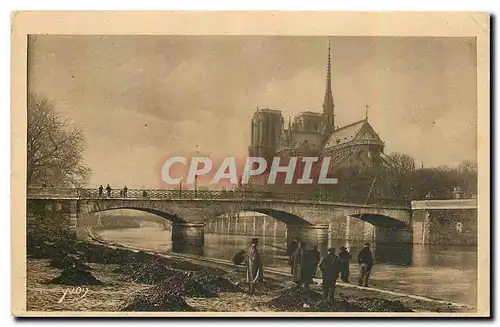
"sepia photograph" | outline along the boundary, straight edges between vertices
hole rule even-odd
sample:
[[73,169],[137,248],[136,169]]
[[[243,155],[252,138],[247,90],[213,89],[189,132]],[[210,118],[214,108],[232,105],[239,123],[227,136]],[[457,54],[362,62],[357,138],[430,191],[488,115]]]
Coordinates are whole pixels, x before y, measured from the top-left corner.
[[[440,13],[243,13],[164,12],[20,13],[13,17],[12,187],[13,311],[16,316],[235,316],[388,317],[423,316],[490,316],[489,69],[489,15]],[[133,18],[145,22],[141,30],[126,24]]]

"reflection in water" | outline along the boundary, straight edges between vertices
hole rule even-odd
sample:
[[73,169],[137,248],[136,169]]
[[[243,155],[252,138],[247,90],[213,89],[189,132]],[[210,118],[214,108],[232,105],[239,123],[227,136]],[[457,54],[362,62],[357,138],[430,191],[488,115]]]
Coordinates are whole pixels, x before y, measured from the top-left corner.
[[[477,277],[476,258],[476,247],[455,246],[403,245],[372,244],[372,248],[377,262],[373,270],[373,285],[393,290],[397,290],[414,294],[445,299],[460,303],[475,305],[476,301],[476,283]],[[149,226],[138,229],[108,230],[98,231],[102,237],[109,240],[158,250],[171,251],[170,232],[156,226]],[[204,256],[230,260],[237,251],[242,249],[246,251],[253,236],[212,234],[206,233],[205,238]],[[284,269],[288,270],[288,259],[285,251],[286,246],[284,237],[265,237],[259,236],[259,248],[265,266]],[[351,282],[355,282],[358,272],[358,268],[355,261],[358,251],[363,247],[364,241],[329,240],[329,244],[338,250],[341,245],[347,246],[353,257],[353,262],[351,266]],[[319,248],[323,255],[326,250],[326,244],[321,244]]]
[[403,265],[407,266],[412,264],[413,252],[413,244],[397,244],[393,245],[383,244],[375,244],[373,248],[376,263],[383,263],[399,265]]
[[[227,259],[231,259],[232,255],[240,249],[246,249],[249,245],[250,240],[254,236],[222,234],[205,234],[205,255],[209,257],[214,257]],[[374,254],[376,262],[394,265],[411,265],[413,256],[413,244],[398,244],[394,245],[382,244],[372,244],[371,249]],[[285,263],[287,259],[286,250],[286,243],[284,238],[280,238],[259,236],[259,248],[267,265],[280,267]],[[335,248],[338,252],[341,246],[346,246],[354,258],[364,245],[364,241],[355,241],[335,240],[329,239],[328,243],[324,242],[319,242],[316,244],[322,256],[326,255],[328,246]],[[311,247],[309,243],[306,247]]]

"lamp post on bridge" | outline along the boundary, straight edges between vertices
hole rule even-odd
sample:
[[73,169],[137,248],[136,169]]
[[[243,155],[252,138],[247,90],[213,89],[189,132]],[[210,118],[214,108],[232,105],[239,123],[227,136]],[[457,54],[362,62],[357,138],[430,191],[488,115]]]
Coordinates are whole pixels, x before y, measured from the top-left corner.
[[182,186],[183,178],[181,177],[179,184],[179,198],[182,198]]

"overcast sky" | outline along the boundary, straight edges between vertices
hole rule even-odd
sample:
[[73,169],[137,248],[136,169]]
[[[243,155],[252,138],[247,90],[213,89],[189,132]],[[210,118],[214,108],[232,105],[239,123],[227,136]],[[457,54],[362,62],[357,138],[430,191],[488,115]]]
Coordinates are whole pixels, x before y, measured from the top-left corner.
[[[287,117],[302,111],[321,111],[324,93],[328,37],[212,36],[52,36],[36,36],[30,51],[29,91],[48,98],[60,112],[82,130],[87,140],[85,160],[92,170],[91,186],[109,183],[116,187],[160,187],[160,168],[166,156],[176,153],[194,152],[197,143],[201,154],[246,156],[250,137],[250,119],[256,107],[278,109]],[[462,160],[476,160],[476,48],[474,38],[366,37],[332,37],[332,86],[335,103],[336,125],[341,126],[363,118],[365,114],[365,105],[369,104],[369,120],[386,144],[385,153],[405,152],[428,167],[443,165],[456,166]]]

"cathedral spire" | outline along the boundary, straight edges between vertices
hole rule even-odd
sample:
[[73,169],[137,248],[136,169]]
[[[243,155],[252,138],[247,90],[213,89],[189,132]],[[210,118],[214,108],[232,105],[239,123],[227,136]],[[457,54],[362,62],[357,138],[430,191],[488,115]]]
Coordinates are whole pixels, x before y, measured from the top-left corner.
[[331,87],[331,50],[330,39],[329,37],[328,46],[328,54],[327,71],[326,86],[323,107],[323,113],[325,117],[326,123],[326,132],[330,132],[334,130],[334,102]]

